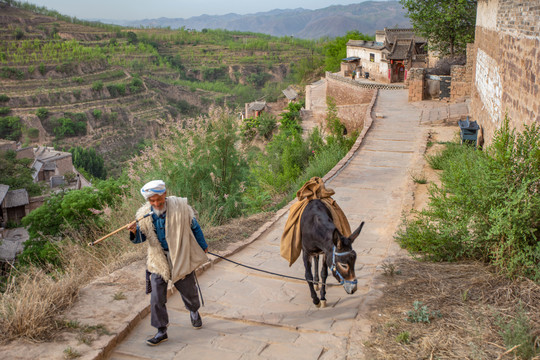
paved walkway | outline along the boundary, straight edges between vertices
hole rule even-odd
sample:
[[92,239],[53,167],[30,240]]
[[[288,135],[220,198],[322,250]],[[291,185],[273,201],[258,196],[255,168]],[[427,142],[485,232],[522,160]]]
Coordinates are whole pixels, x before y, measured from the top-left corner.
[[[330,287],[327,294],[328,306],[321,310],[312,305],[307,283],[262,274],[222,261],[202,274],[199,278],[206,306],[201,309],[204,325],[201,330],[192,330],[189,317],[177,293],[168,300],[170,320],[169,341],[154,347],[147,346],[144,340],[155,333],[148,316],[137,325],[124,341],[119,344],[111,354],[110,359],[236,359],[357,359],[362,357],[362,337],[370,326],[362,317],[367,301],[377,294],[375,281],[376,267],[386,258],[399,250],[393,239],[394,231],[399,223],[403,204],[410,196],[410,181],[409,169],[414,165],[424,141],[419,123],[421,110],[407,103],[407,90],[381,91],[372,111],[385,115],[374,121],[359,150],[346,167],[326,184],[337,192],[334,197],[347,216],[353,229],[363,220],[366,224],[354,247],[358,254],[356,269],[359,290],[353,295],[347,295],[342,287]],[[279,256],[279,242],[287,216],[284,216],[256,241],[230,258],[239,262],[280,273],[302,277],[304,272],[301,259],[289,268],[286,261]],[[336,283],[334,277],[329,277],[329,282]]]

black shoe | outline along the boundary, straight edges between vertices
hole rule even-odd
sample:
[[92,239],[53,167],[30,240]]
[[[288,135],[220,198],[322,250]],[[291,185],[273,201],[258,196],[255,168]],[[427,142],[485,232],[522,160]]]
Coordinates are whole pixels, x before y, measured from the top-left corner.
[[190,313],[190,317],[192,325],[195,329],[200,329],[202,326],[202,320],[198,311],[196,312],[192,312]]
[[147,345],[151,346],[155,346],[161,343],[162,342],[169,340],[168,339],[167,333],[160,334],[162,333],[159,332],[150,339],[146,340]]

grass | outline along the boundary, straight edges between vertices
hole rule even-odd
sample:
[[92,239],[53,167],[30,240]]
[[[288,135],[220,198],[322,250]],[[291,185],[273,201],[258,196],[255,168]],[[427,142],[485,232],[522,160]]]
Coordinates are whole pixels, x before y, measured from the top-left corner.
[[505,316],[501,315],[496,324],[500,327],[499,333],[503,339],[506,348],[508,353],[514,353],[519,359],[532,359],[535,355],[540,354],[540,344],[538,344],[539,339],[535,339],[531,322],[526,310],[520,302],[516,307],[514,316]]
[[411,171],[410,174],[411,177],[414,182],[418,184],[427,184],[428,181],[427,180],[425,173],[421,172],[420,173]]
[[80,353],[75,349],[69,346],[63,351],[65,360],[66,359],[75,359],[81,357],[81,353]]
[[[130,246],[121,235],[113,237],[104,242],[98,247],[85,247],[88,238],[100,238],[102,234],[120,227],[131,220],[133,210],[139,203],[135,200],[126,200],[125,208],[116,213],[114,218],[110,218],[105,228],[89,230],[82,232],[66,230],[63,235],[69,240],[56,243],[62,255],[63,271],[49,269],[49,271],[34,267],[12,272],[4,293],[0,294],[0,334],[3,342],[23,338],[40,341],[49,339],[62,328],[81,329],[102,332],[107,330],[99,327],[85,327],[76,322],[59,323],[57,319],[60,313],[74,302],[77,296],[79,289],[89,282],[92,278],[109,273],[136,259],[142,258],[144,252],[143,247]],[[91,271],[83,271],[79,269],[91,269]]]
[[113,296],[113,300],[119,301],[117,300],[123,300],[127,299],[126,295],[124,293],[120,291],[120,292],[115,293]]

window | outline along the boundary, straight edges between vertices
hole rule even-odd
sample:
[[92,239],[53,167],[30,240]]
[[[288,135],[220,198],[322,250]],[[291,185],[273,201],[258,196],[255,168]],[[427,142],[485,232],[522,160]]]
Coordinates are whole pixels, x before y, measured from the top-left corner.
[[374,53],[370,53],[370,62],[375,62],[375,55]]

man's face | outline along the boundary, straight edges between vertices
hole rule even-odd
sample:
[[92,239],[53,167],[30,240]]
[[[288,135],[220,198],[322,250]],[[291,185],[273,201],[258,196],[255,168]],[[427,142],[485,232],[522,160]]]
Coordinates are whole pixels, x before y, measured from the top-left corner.
[[164,210],[165,205],[166,201],[166,191],[165,193],[161,195],[155,194],[148,198],[148,200],[151,206],[155,209],[159,211]]

